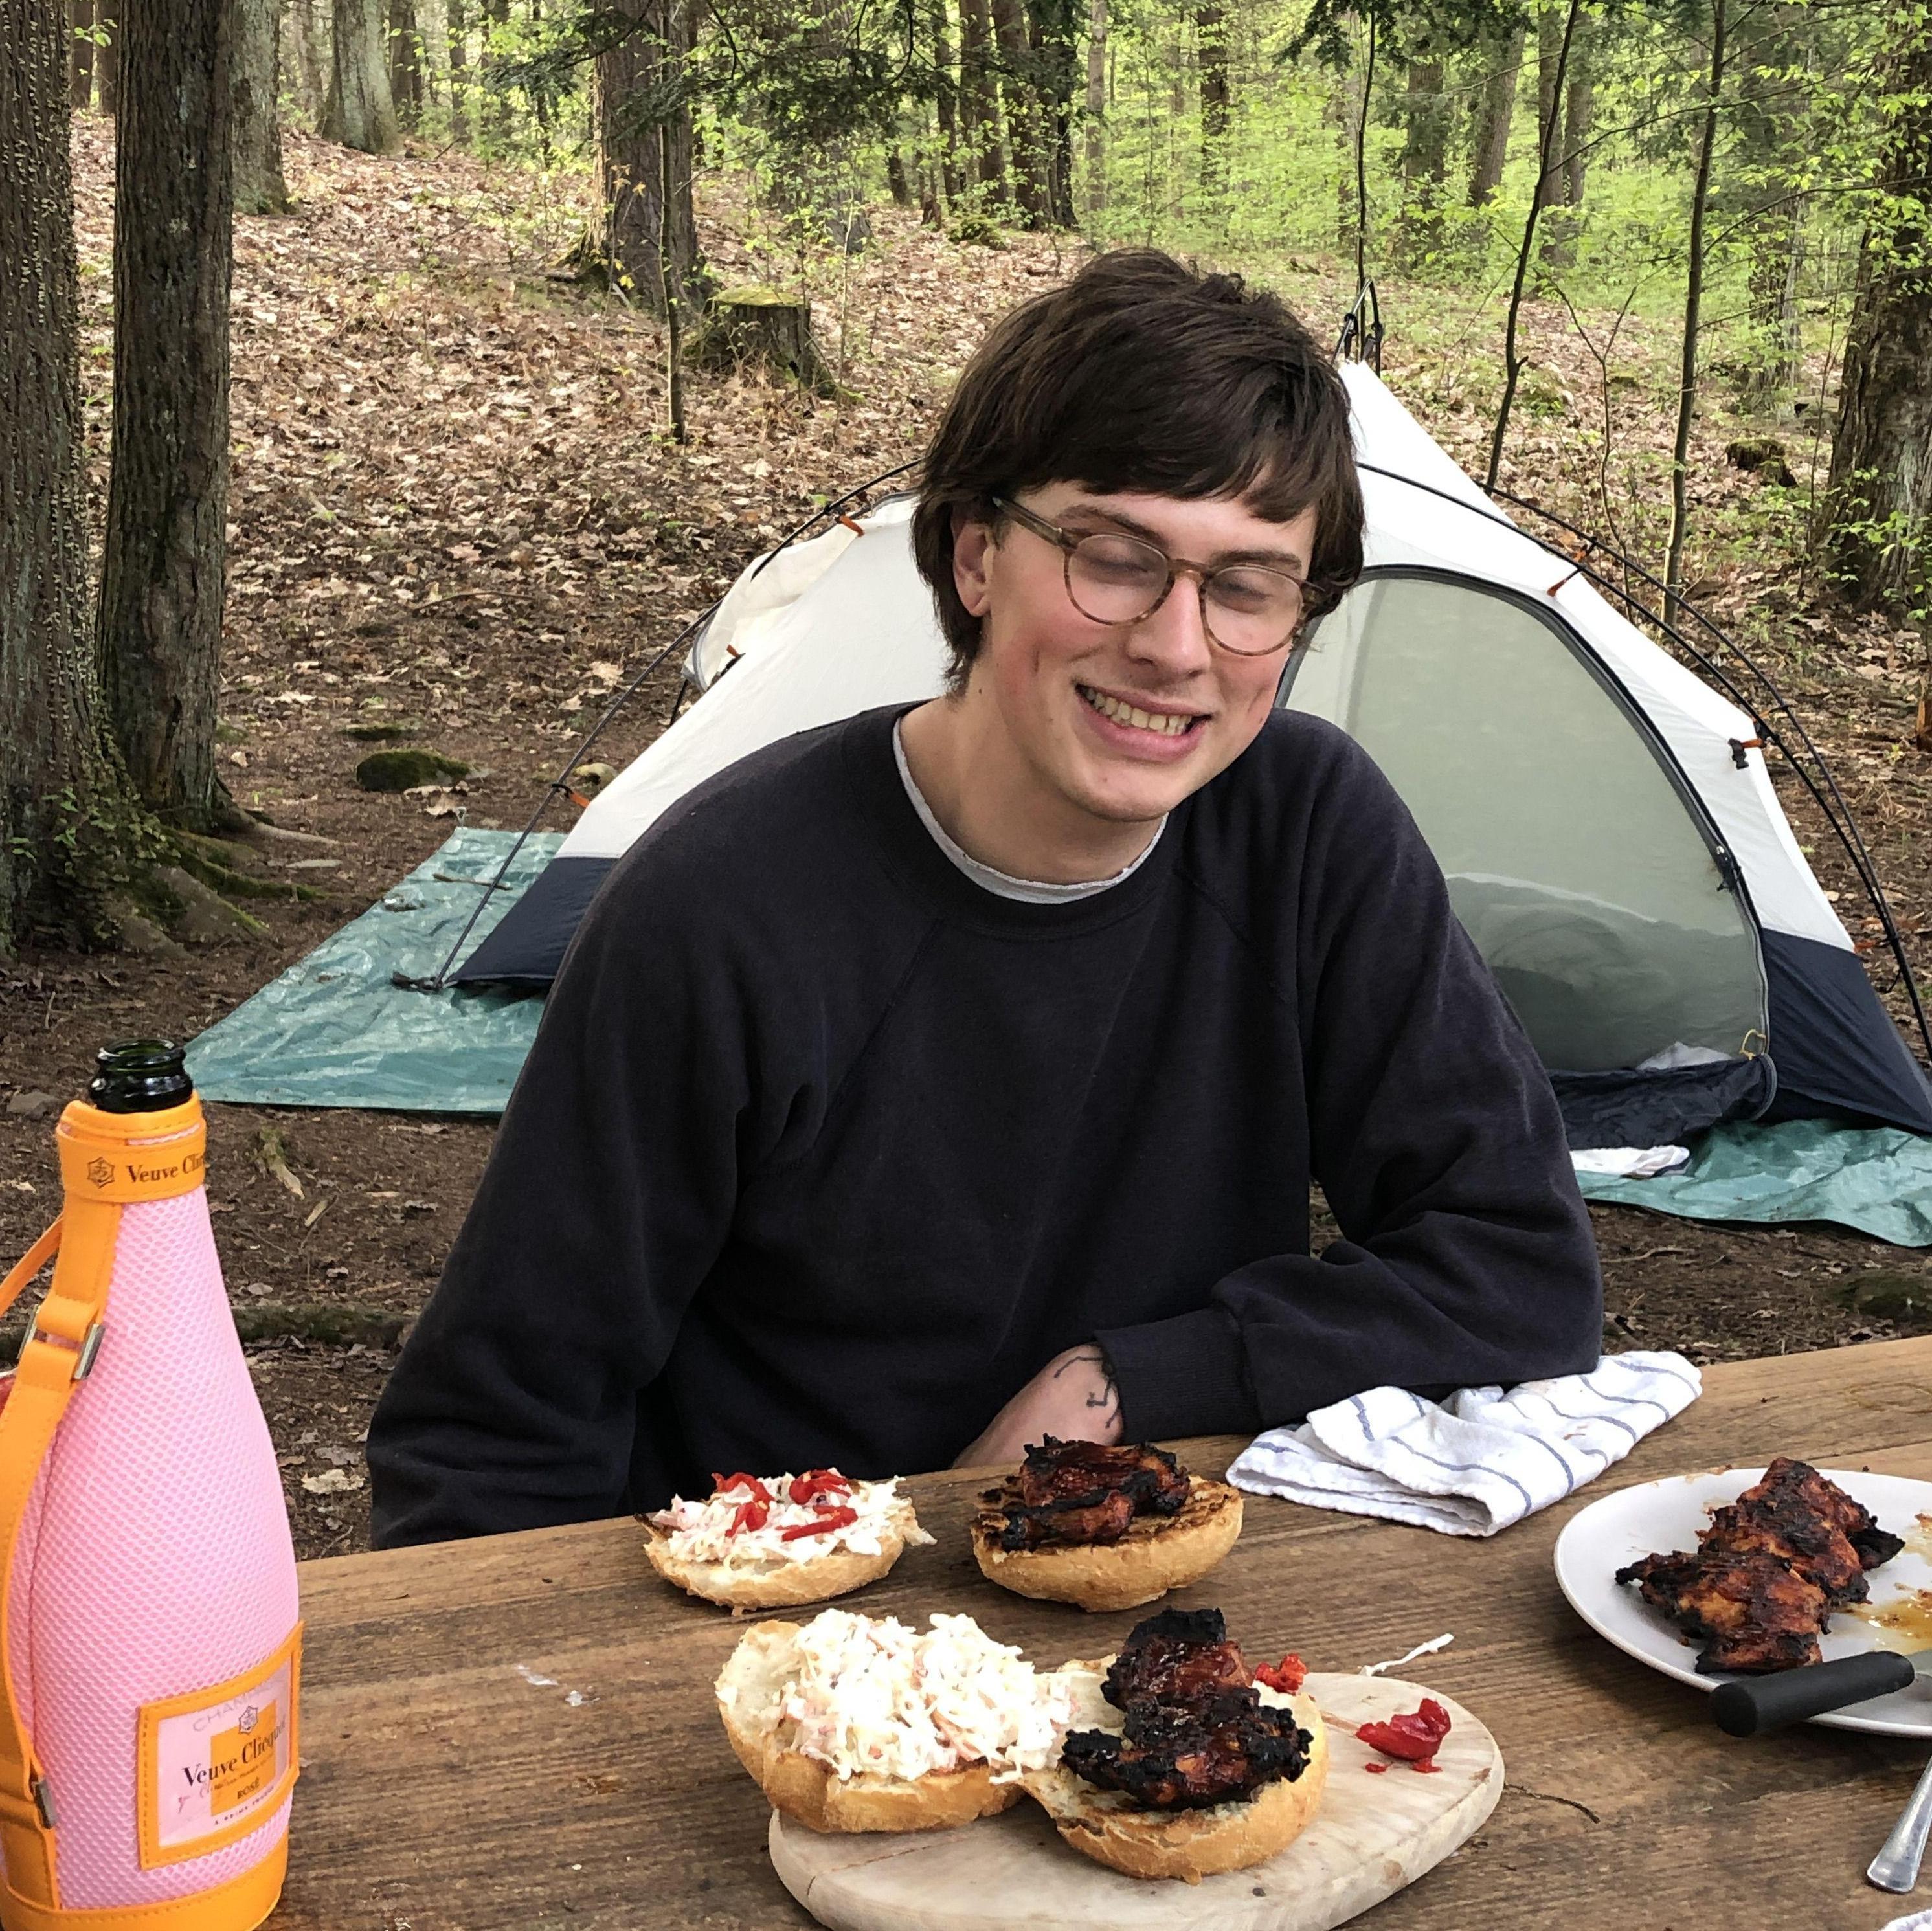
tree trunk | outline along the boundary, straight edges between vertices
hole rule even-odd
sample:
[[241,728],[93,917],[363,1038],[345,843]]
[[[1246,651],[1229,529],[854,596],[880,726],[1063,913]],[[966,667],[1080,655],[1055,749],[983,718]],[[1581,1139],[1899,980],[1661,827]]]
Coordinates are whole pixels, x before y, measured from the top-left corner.
[[1778,5],[1760,42],[1756,64],[1774,79],[1744,91],[1734,113],[1730,165],[1746,183],[1744,234],[1750,252],[1748,283],[1752,340],[1742,394],[1748,408],[1775,412],[1784,404],[1798,376],[1802,346],[1795,298],[1803,245],[1804,199],[1798,188],[1809,169],[1808,112],[1793,100],[1786,76],[1809,66],[1807,10],[1800,5]]
[[1876,172],[1876,205],[1862,242],[1858,282],[1847,336],[1827,497],[1825,550],[1856,607],[1909,611],[1924,601],[1928,575],[1928,494],[1932,493],[1932,225],[1928,221],[1922,184],[1932,173],[1932,19],[1920,8],[1894,10],[1880,100],[1885,121]]
[[1000,55],[1001,90],[1010,148],[1015,199],[1026,226],[1038,229],[1048,225],[1049,202],[1038,89],[1034,84],[1028,32],[1021,0],[992,0],[992,20]]
[[422,49],[414,0],[388,0],[387,41],[392,97],[400,127],[413,131],[420,125],[424,103]]
[[1333,76],[1324,104],[1323,121],[1334,130],[1336,141],[1336,247],[1338,252],[1352,253],[1357,249],[1354,132],[1360,111],[1363,81],[1360,70],[1353,65]]
[[1580,211],[1585,202],[1588,152],[1594,114],[1594,50],[1590,34],[1583,34],[1574,56],[1576,66],[1568,87],[1564,139],[1566,205]]
[[1682,556],[1688,529],[1688,472],[1690,438],[1696,403],[1697,364],[1704,261],[1704,231],[1718,116],[1725,73],[1726,28],[1726,0],[1713,0],[1711,56],[1697,166],[1694,179],[1681,364],[1679,403],[1673,450],[1672,511],[1666,551],[1664,621],[1676,622],[1682,593]]
[[319,127],[326,103],[326,90],[322,46],[323,28],[315,0],[291,0],[286,19],[287,33],[284,58],[301,112],[310,128]]
[[1477,98],[1468,202],[1473,208],[1485,205],[1498,191],[1502,177],[1526,36],[1525,28],[1519,25],[1504,38],[1491,37],[1482,44],[1486,67]]
[[902,150],[896,145],[887,153],[886,165],[888,186],[896,206],[908,209],[916,205]]
[[[688,441],[683,393],[682,300],[676,220],[676,196],[671,187],[680,166],[675,155],[675,130],[671,120],[660,118],[654,128],[658,148],[659,180],[664,187],[658,202],[658,285],[662,294],[666,329],[667,391],[670,430],[674,442],[682,445]],[[677,33],[676,21],[668,23],[668,34],[674,46]],[[688,185],[690,170],[687,163],[682,171]]]
[[1403,253],[1410,265],[1419,265],[1430,256],[1439,242],[1442,226],[1442,202],[1447,171],[1450,111],[1444,90],[1444,65],[1440,57],[1410,61],[1408,65],[1403,108],[1405,136],[1401,160],[1405,202],[1402,220]]
[[333,37],[332,74],[321,131],[324,137],[352,148],[371,154],[388,154],[399,144],[399,132],[384,49],[384,29],[381,0],[332,0]]
[[946,0],[930,0],[929,20],[933,44],[935,109],[940,134],[939,162],[940,182],[948,206],[958,201],[962,189],[957,106],[957,88],[949,28]]
[[[1562,49],[1565,26],[1564,16],[1554,8],[1546,8],[1538,15],[1538,124],[1540,154],[1545,160],[1535,188],[1536,200],[1539,208],[1546,208],[1560,201],[1562,190],[1562,153],[1559,126],[1564,64]],[[1580,16],[1572,40],[1580,37],[1585,22]]]
[[[674,286],[688,313],[700,308],[708,285],[698,247],[692,196],[692,132],[688,104],[674,110],[668,142],[660,140],[660,120],[652,112],[653,94],[676,75],[692,46],[692,10],[688,0],[616,0],[616,10],[638,23],[638,29],[594,61],[592,109],[597,147],[596,189],[604,223],[600,248],[606,271],[623,293],[662,319],[668,314],[661,264],[668,258],[674,266]],[[669,226],[666,228],[664,157],[670,159]]]
[[69,153],[69,48],[67,11],[38,0],[0,0],[0,121],[9,131],[0,145],[0,361],[8,404],[0,436],[0,955],[40,926],[99,930],[98,901],[118,865],[112,826],[132,819],[132,808],[105,732],[88,635],[86,493],[78,364],[78,289]]
[[94,48],[92,37],[94,16],[93,0],[69,0],[69,22],[71,34],[69,43],[69,79],[70,106],[76,111],[86,112],[92,104]]
[[450,137],[455,145],[466,145],[470,139],[470,100],[466,46],[466,27],[462,0],[447,0],[446,17],[450,109]]
[[278,106],[280,67],[281,0],[232,0],[234,16],[232,67],[232,137],[235,205],[236,211],[269,215],[286,213],[290,205],[282,168]]
[[1780,408],[1797,380],[1801,366],[1802,339],[1796,298],[1798,275],[1803,257],[1803,200],[1794,193],[1786,208],[1772,211],[1753,223],[1753,253],[1748,274],[1749,310],[1756,343],[1743,388],[1746,407],[1759,412]]
[[1210,205],[1219,202],[1226,182],[1226,151],[1231,118],[1227,21],[1220,0],[1200,0],[1195,10],[1200,96],[1202,184]]
[[1567,268],[1574,261],[1576,238],[1580,229],[1587,165],[1586,148],[1593,110],[1592,38],[1596,23],[1588,16],[1580,17],[1570,53],[1563,115],[1546,221],[1544,228],[1543,257],[1550,268]]
[[1003,206],[1009,199],[1006,151],[1000,130],[998,101],[995,88],[992,22],[988,0],[959,0],[962,30],[961,52],[961,106],[976,181],[986,193],[982,198]]
[[229,119],[231,10],[227,0],[125,0],[128,45],[118,134],[114,241],[114,385],[111,462],[97,649],[109,715],[136,791],[158,814],[203,829],[218,821],[220,796],[214,764],[229,475],[230,299],[232,193]]
[[1086,203],[1089,220],[1097,220],[1107,208],[1106,62],[1108,31],[1108,0],[1090,0],[1089,31],[1087,67],[1085,149]]
[[1048,221],[1053,225],[1071,228],[1077,224],[1073,198],[1073,123],[1075,101],[1081,85],[1076,35],[1082,0],[1030,0],[1030,39],[1043,120]]
[[[1516,256],[1511,292],[1507,307],[1504,354],[1504,384],[1493,427],[1484,487],[1492,491],[1496,487],[1513,406],[1526,358],[1518,352],[1521,309],[1532,262],[1534,258],[1537,230],[1541,204],[1539,194],[1532,194]],[[1549,82],[1552,102],[1561,98],[1568,55],[1581,13],[1581,0],[1569,0]],[[1554,168],[1556,130],[1553,111],[1540,122],[1538,163],[1539,185],[1550,177]]]
[[[487,130],[490,143],[500,148],[508,144],[513,129],[509,100],[505,94],[486,88],[487,108],[479,118],[482,128]],[[494,49],[495,29],[508,27],[509,0],[482,0],[483,17],[485,22],[483,55],[479,64],[485,82],[497,58]]]
[[95,0],[94,25],[102,37],[95,46],[94,64],[98,107],[102,115],[112,118],[118,109],[120,51],[119,0]]

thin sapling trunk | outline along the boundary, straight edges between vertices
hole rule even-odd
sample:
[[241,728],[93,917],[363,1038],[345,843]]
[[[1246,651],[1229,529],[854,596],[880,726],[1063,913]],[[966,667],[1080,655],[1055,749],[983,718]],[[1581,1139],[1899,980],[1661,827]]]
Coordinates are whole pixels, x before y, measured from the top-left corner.
[[1698,342],[1704,262],[1704,229],[1726,51],[1726,0],[1714,0],[1711,64],[1692,202],[1678,414],[1673,447],[1671,520],[1666,553],[1665,621],[1672,625],[1678,620],[1682,592],[1682,561],[1688,515],[1688,466],[1690,439],[1695,409]]

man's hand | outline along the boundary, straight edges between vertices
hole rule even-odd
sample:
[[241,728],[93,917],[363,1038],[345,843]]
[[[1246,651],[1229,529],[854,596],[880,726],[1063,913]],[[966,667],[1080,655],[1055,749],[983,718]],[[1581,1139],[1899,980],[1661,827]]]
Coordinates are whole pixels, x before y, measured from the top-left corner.
[[1049,1433],[1060,1438],[1114,1444],[1121,1438],[1122,1423],[1118,1395],[1099,1347],[1090,1342],[1054,1357],[1004,1405],[984,1432],[956,1458],[955,1467],[1018,1465],[1026,1447]]

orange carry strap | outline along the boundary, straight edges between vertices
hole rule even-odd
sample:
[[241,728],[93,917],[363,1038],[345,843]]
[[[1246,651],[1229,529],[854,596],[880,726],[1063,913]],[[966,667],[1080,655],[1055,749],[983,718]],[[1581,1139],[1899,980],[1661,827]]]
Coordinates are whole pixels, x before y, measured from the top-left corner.
[[66,1109],[56,1132],[66,1196],[63,1213],[0,1284],[1,1314],[52,1259],[55,1277],[25,1337],[0,1422],[0,1847],[12,1911],[0,1915],[46,1923],[46,1913],[61,1911],[56,1869],[56,1813],[52,1796],[14,1699],[10,1604],[14,1555],[27,1507],[69,1402],[91,1370],[106,1330],[104,1319],[123,1204],[190,1192],[202,1183],[206,1131],[198,1099],[157,1113],[113,1115],[76,1102]]

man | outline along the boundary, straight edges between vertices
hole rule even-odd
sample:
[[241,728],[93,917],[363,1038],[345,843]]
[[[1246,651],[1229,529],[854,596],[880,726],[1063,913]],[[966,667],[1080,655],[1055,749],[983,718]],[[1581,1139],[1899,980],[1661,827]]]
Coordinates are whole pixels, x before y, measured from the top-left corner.
[[[1362,513],[1341,384],[1305,331],[1272,298],[1141,252],[1105,256],[998,325],[962,379],[928,451],[914,541],[956,661],[947,696],[791,737],[725,771],[653,826],[607,881],[564,965],[468,1222],[379,1407],[369,1442],[377,1541],[394,1544],[588,1518],[709,1491],[710,1471],[833,1465],[862,1477],[1017,1458],[1044,1433],[1106,1441],[1258,1429],[1379,1384],[1438,1389],[1574,1372],[1597,1359],[1601,1300],[1592,1242],[1545,1075],[1450,909],[1442,875],[1388,783],[1345,735],[1270,706],[1295,637],[1359,573]],[[1345,1237],[1308,1254],[1310,1177],[1320,1180]]]

